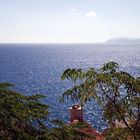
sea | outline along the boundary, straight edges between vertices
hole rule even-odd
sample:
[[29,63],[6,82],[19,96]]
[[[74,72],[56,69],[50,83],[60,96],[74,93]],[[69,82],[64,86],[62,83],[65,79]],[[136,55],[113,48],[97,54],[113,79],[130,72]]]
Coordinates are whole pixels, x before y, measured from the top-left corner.
[[[134,76],[140,76],[140,44],[78,44],[0,44],[0,82],[7,82],[11,83],[15,85],[14,89],[26,95],[32,95],[38,93],[42,94],[46,96],[46,98],[42,99],[41,102],[49,105],[50,107],[49,112],[50,110],[49,119],[51,120],[56,119],[60,119],[67,123],[69,122],[69,109],[74,103],[70,100],[60,103],[59,100],[63,92],[75,85],[70,81],[66,80],[62,82],[60,78],[65,69],[71,68],[78,68],[87,69],[92,67],[99,68],[103,64],[109,61],[115,61],[120,65],[120,69],[130,73]],[[102,112],[102,108],[95,102],[97,101],[93,101],[84,106],[84,119],[88,122],[95,128],[100,131],[106,127],[107,125],[106,121],[103,117]]]

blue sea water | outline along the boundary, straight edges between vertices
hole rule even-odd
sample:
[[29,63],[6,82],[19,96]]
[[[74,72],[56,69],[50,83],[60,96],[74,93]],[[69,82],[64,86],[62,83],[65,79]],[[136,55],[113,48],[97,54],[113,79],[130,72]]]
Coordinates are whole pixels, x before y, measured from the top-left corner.
[[[42,102],[49,104],[51,107],[50,112],[51,110],[50,117],[52,119],[58,118],[68,122],[69,120],[69,115],[68,110],[72,103],[70,100],[62,104],[58,102],[60,95],[67,89],[73,85],[68,81],[61,81],[60,77],[64,70],[68,68],[83,68],[85,69],[90,67],[94,67],[98,68],[102,64],[111,60],[115,61],[120,64],[121,69],[131,73],[132,75],[136,76],[140,76],[140,45],[119,45],[91,44],[0,44],[0,82],[9,82],[15,84],[15,89],[27,95],[35,94],[36,93],[40,93],[47,96]],[[102,117],[102,112],[100,108],[95,102],[91,102],[85,107],[85,111],[84,116],[86,120],[92,124],[95,128],[99,130],[103,129],[106,125],[105,121]]]

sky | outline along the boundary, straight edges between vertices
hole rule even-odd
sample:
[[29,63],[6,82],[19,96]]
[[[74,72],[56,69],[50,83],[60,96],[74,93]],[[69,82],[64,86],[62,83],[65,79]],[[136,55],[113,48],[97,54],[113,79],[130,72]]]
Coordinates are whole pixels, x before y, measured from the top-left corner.
[[122,37],[135,38],[140,38],[140,0],[0,0],[0,43],[92,43],[103,42],[111,38],[118,38]]

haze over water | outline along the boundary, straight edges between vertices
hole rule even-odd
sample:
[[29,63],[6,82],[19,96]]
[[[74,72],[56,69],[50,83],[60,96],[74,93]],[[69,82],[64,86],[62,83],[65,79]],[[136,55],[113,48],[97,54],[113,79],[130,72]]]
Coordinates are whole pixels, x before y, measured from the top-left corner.
[[[16,44],[8,45],[0,44],[0,82],[8,82],[12,83],[16,85],[15,89],[24,93],[25,94],[30,95],[36,93],[40,93],[48,97],[42,101],[48,104],[52,107],[50,117],[52,119],[59,118],[67,122],[69,121],[68,109],[72,104],[70,100],[62,104],[58,103],[59,97],[65,90],[72,86],[72,83],[65,81],[61,81],[60,77],[64,70],[68,68],[80,68],[87,69],[85,68],[95,67],[97,68],[104,63],[112,60],[120,64],[121,69],[131,73],[132,75],[136,76],[140,75],[140,45],[122,45],[88,44],[42,44],[44,45],[38,44]],[[105,122],[101,117],[102,112],[96,103],[90,103],[85,109],[85,113],[84,115],[86,120],[92,124],[93,126],[99,130],[103,129]]]

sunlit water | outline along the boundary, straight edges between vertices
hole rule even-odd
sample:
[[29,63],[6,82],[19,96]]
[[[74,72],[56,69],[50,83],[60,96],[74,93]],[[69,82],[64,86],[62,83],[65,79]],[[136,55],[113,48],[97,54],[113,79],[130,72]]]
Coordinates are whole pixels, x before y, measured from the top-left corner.
[[[16,90],[20,91],[27,95],[30,95],[35,93],[39,93],[43,94],[48,97],[42,101],[48,104],[52,107],[50,110],[51,111],[50,118],[53,119],[57,118],[63,120],[68,123],[69,119],[68,109],[73,104],[69,101],[62,104],[58,102],[60,96],[64,91],[70,87],[70,82],[66,81],[61,81],[60,77],[64,70],[68,68],[83,68],[85,69],[91,67],[98,67],[104,63],[112,60],[118,62],[120,65],[121,69],[131,73],[132,75],[136,76],[140,75],[140,45],[96,45],[85,45],[87,44],[79,45],[74,45],[67,44],[59,45],[55,44],[51,45],[37,45],[32,44],[24,45],[4,45],[0,44],[0,82],[8,82],[12,83],[16,85]],[[85,107],[85,111],[84,118],[89,122],[96,128],[99,130],[103,129],[105,126],[105,122],[102,118],[102,111],[95,102],[91,102]]]

